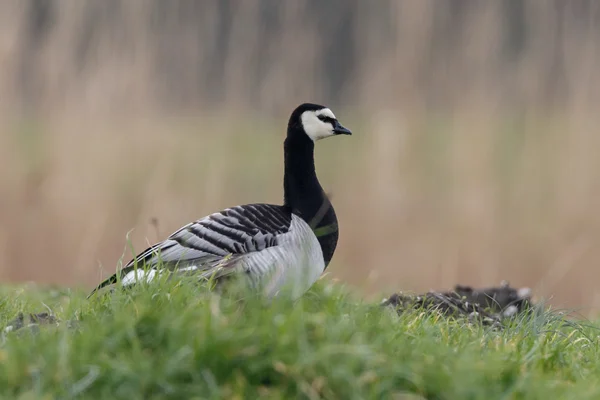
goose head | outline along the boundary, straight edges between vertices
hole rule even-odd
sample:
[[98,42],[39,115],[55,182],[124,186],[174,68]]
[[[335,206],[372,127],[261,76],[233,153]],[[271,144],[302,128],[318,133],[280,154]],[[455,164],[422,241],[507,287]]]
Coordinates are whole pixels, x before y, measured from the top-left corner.
[[309,103],[304,103],[297,107],[293,112],[290,118],[288,126],[288,136],[301,134],[305,135],[314,142],[318,140],[337,135],[352,135],[351,131],[343,126],[338,120],[331,109],[321,105]]

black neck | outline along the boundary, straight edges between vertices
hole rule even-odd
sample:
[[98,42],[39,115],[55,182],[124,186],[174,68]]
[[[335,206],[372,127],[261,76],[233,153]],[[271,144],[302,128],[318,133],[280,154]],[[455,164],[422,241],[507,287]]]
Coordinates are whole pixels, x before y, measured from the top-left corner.
[[284,205],[309,224],[317,236],[322,249],[326,265],[328,264],[336,247],[338,235],[337,226],[337,220],[334,209],[324,192],[317,178],[314,161],[314,142],[302,132],[295,135],[288,135],[284,143],[285,166],[284,181]]
[[284,145],[285,164],[284,183],[284,205],[290,208],[295,213],[302,217],[307,223],[311,223],[313,218],[317,214],[323,203],[328,201],[325,195],[316,175],[314,161],[314,142],[307,137],[305,138],[299,135],[286,138]]

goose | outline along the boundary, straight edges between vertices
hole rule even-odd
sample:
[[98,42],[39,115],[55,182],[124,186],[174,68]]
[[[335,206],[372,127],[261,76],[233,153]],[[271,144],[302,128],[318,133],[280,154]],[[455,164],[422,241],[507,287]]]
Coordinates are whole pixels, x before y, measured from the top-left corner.
[[289,288],[291,297],[296,299],[305,293],[321,275],[330,263],[338,243],[338,221],[333,207],[317,178],[314,161],[314,146],[316,141],[338,135],[352,135],[351,131],[343,126],[329,108],[318,104],[304,103],[295,108],[289,119],[284,147],[283,205],[259,203],[234,206],[212,214],[183,226],[163,241],[153,245],[135,257],[116,273],[98,285],[88,297],[107,286],[113,288],[120,282],[123,288],[143,281],[148,282],[164,273],[193,273],[218,283],[222,278],[232,276],[244,277],[243,281],[269,298],[275,296],[285,288]]

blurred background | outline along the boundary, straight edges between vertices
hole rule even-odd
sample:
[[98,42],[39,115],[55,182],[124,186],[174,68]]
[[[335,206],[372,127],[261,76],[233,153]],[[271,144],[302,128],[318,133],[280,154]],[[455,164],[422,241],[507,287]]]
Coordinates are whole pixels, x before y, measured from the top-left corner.
[[459,0],[327,0],[170,0],[5,0],[0,5],[0,278],[2,283],[31,281],[89,288],[114,271],[121,256],[126,259],[192,220],[234,204],[282,201],[282,146],[288,116],[295,106],[306,101],[329,105],[355,136],[319,142],[316,158],[320,181],[331,196],[340,220],[340,243],[328,274],[370,296],[380,293],[452,288],[457,283],[480,286],[497,285],[504,279],[516,286],[527,286],[559,307],[576,308],[585,313],[600,310],[600,129],[600,2],[592,0],[505,1]]

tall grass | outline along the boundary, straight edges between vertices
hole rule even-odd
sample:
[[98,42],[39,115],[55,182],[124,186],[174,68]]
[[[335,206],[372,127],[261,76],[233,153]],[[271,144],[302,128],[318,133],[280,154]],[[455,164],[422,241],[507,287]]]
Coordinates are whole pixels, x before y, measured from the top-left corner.
[[395,399],[502,399],[511,398],[596,399],[598,395],[598,326],[567,323],[558,315],[549,313],[521,316],[498,330],[443,317],[439,313],[417,310],[397,315],[393,310],[359,300],[340,286],[319,282],[298,302],[293,303],[282,297],[268,305],[251,296],[242,301],[210,294],[193,284],[173,280],[117,292],[113,295],[84,301],[81,293],[68,291],[4,290],[0,297],[1,316],[13,315],[18,311],[36,309],[43,303],[56,312],[62,322],[58,327],[44,325],[32,334],[28,328],[7,334],[0,346],[0,395],[9,398],[183,398],[216,399],[220,398]]

